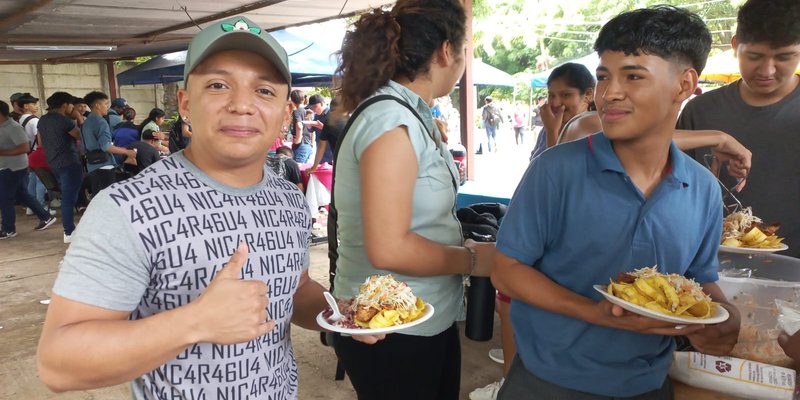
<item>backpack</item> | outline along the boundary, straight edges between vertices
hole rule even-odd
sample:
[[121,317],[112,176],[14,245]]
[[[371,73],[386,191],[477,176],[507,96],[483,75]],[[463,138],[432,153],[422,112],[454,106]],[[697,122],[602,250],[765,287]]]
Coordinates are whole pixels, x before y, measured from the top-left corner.
[[502,120],[502,119],[499,113],[494,107],[490,107],[489,110],[489,122],[491,126],[495,127],[499,126]]
[[489,126],[494,127],[498,127],[502,119],[499,113],[494,106],[490,105],[485,105],[483,112],[483,118]]

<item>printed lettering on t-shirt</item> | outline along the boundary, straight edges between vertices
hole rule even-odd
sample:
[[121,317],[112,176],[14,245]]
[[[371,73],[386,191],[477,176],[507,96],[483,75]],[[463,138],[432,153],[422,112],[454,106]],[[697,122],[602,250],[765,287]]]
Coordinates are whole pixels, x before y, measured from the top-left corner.
[[250,255],[242,271],[242,279],[262,279],[268,286],[270,299],[267,311],[269,318],[276,321],[276,327],[268,334],[245,343],[226,345],[199,343],[187,348],[173,360],[143,376],[143,390],[147,396],[158,399],[289,399],[297,396],[297,368],[289,341],[289,325],[293,310],[292,299],[307,261],[307,247],[310,240],[311,219],[303,196],[294,185],[269,175],[262,190],[245,196],[238,196],[222,192],[201,182],[173,156],[127,181],[109,187],[109,196],[125,214],[146,254],[151,272],[148,286],[137,309],[131,314],[131,318],[138,319],[186,305],[198,297],[227,263],[239,242],[246,242]]

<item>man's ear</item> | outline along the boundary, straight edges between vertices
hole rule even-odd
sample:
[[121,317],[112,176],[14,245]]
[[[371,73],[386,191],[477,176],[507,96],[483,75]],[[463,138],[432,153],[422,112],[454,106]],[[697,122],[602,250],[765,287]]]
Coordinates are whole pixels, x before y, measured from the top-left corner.
[[287,126],[291,123],[292,105],[291,100],[287,100],[285,108],[284,117],[283,116],[282,126]]
[[686,100],[694,93],[696,89],[698,84],[699,78],[697,71],[692,67],[688,67],[683,70],[679,75],[680,85],[680,90],[677,95],[675,100],[679,104]]
[[736,35],[734,35],[731,40],[731,46],[733,50],[734,54],[734,57],[738,57],[738,41]]
[[187,89],[179,89],[177,93],[178,99],[178,104],[179,114],[184,117],[189,117],[190,113],[190,109],[189,98],[188,94]]

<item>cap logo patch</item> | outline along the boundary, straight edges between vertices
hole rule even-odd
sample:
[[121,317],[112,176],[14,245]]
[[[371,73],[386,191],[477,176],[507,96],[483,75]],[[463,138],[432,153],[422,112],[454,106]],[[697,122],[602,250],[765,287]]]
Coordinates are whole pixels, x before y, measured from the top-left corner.
[[248,31],[252,32],[256,34],[261,34],[261,29],[257,27],[250,27],[244,19],[240,19],[233,24],[227,23],[221,24],[222,30],[226,32],[230,32],[235,30]]

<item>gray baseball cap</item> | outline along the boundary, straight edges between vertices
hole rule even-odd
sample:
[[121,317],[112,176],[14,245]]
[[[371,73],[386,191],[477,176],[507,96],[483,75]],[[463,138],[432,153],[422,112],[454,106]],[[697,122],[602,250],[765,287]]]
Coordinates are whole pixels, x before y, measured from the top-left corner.
[[250,20],[241,16],[236,16],[210,25],[194,36],[189,45],[184,68],[184,80],[186,80],[191,72],[204,60],[217,52],[229,50],[241,50],[255,53],[260,55],[272,63],[281,74],[291,89],[291,76],[288,63],[288,56],[285,50],[272,36]]

